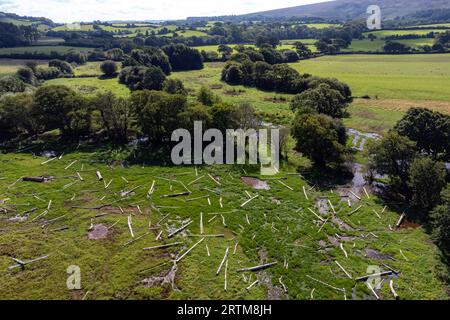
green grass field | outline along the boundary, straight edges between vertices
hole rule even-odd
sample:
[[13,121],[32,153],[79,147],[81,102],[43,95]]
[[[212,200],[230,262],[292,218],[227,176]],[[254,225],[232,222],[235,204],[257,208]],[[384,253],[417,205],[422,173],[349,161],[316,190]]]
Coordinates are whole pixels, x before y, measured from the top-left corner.
[[[5,75],[9,75],[14,74],[17,70],[19,68],[24,66],[26,62],[31,60],[14,59],[0,59],[0,77]],[[38,63],[38,65],[45,66],[49,65],[47,60],[46,60],[32,60]]]
[[0,55],[18,54],[31,53],[45,54],[49,54],[53,52],[57,52],[63,54],[73,50],[73,51],[86,52],[93,51],[93,48],[74,47],[68,46],[30,46],[26,47],[3,48],[0,48]]
[[111,91],[112,92],[119,96],[126,96],[130,93],[129,89],[125,86],[119,83],[117,78],[109,79],[101,79],[94,77],[88,78],[62,78],[46,81],[44,85],[65,85],[79,92],[84,93],[88,95],[92,95],[101,92]]
[[381,30],[368,32],[364,34],[366,36],[370,34],[374,34],[378,38],[382,39],[388,36],[392,36],[399,35],[399,36],[404,35],[416,34],[417,35],[425,35],[431,33],[429,32],[440,33],[445,32],[445,30],[441,29],[407,29],[405,30]]
[[[375,39],[373,42],[368,39],[363,40],[353,40],[351,45],[347,48],[342,50],[344,52],[383,52],[383,48],[386,42],[385,40],[379,39]],[[434,39],[422,38],[424,39],[415,39],[399,40],[395,40],[395,42],[403,43],[404,44],[411,48],[417,48],[424,46],[432,46],[434,43]]]
[[[352,210],[336,191],[313,188],[297,175],[286,175],[298,169],[294,163],[305,163],[292,154],[291,164],[285,164],[278,176],[262,177],[255,171],[232,166],[218,166],[198,167],[196,172],[193,166],[166,167],[133,165],[128,167],[117,165],[107,166],[97,161],[105,158],[100,149],[97,153],[83,152],[73,153],[68,149],[62,159],[42,164],[47,159],[24,153],[1,155],[0,206],[8,209],[0,218],[0,275],[0,297],[14,299],[240,299],[285,298],[279,279],[287,286],[290,299],[354,299],[370,299],[371,293],[363,282],[355,282],[354,278],[368,274],[368,266],[378,266],[383,270],[383,262],[402,273],[394,279],[396,290],[403,299],[445,299],[446,293],[435,271],[439,264],[438,251],[422,228],[390,230],[388,226],[396,223],[399,214],[387,209],[379,220],[372,210],[382,212],[383,206],[374,196],[368,199],[360,193],[362,200],[352,200],[355,206],[361,205],[361,209],[352,215],[348,215]],[[157,279],[171,271],[173,258],[180,256],[202,239],[200,224],[201,211],[203,215],[204,235],[224,234],[224,238],[207,237],[178,263],[172,286]],[[70,291],[66,288],[68,266],[79,266],[82,290]],[[272,190],[255,190],[241,182],[240,178],[245,175],[265,180]],[[26,267],[9,271],[8,267],[14,264],[10,257],[28,260],[48,254],[48,258]],[[109,231],[104,240],[90,240],[87,235],[92,225],[101,225]],[[276,265],[260,273],[236,273],[238,269],[276,261]],[[47,175],[55,177],[53,181],[42,184],[18,181],[18,177]],[[230,251],[227,264],[227,291],[224,290],[224,268],[218,277],[216,272],[227,247]],[[168,234],[190,220],[194,221],[184,231],[169,239]],[[146,251],[142,248],[176,242],[180,245],[169,248]],[[384,299],[391,300],[388,283],[384,282],[378,294]],[[186,197],[165,198],[161,196],[185,191],[183,184],[192,192]],[[322,196],[327,196],[337,213],[332,221],[330,207],[323,204]],[[340,288],[345,288],[346,294],[321,284],[310,277]],[[241,204],[248,199],[245,192],[258,197],[242,208]],[[133,239],[127,223],[131,219],[135,242],[123,246]],[[349,279],[334,261],[339,262],[354,279]],[[257,278],[261,282],[250,290],[244,289]],[[154,179],[156,191],[150,196],[146,195]],[[308,208],[320,214],[329,223],[323,223]],[[26,216],[29,210],[29,218],[21,222],[9,218]],[[98,181],[95,171],[100,171],[106,181]],[[220,180],[219,185],[209,178],[208,173]],[[302,194],[302,186],[307,189],[308,201]],[[136,189],[127,196],[121,196],[121,192]],[[79,182],[76,172],[85,180]],[[292,191],[282,185],[280,181],[291,187]],[[68,170],[63,169],[76,160]],[[155,239],[161,231],[161,240]],[[341,242],[348,258],[340,247]],[[28,151],[39,152],[36,148]]]
[[349,84],[355,96],[360,97],[366,95],[383,99],[424,100],[433,100],[450,102],[450,91],[442,89],[450,86],[450,54],[441,54],[437,55],[358,55],[328,56],[310,60],[301,61],[290,65],[302,73],[308,73],[325,77],[334,77]]

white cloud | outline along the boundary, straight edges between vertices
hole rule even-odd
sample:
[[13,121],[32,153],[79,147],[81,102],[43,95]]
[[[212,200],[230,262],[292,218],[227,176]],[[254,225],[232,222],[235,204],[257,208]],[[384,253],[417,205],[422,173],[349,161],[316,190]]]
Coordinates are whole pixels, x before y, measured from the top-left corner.
[[328,0],[280,0],[276,1],[270,0],[198,0],[0,0],[0,11],[10,12],[22,15],[47,17],[57,22],[67,22],[101,20],[152,20],[181,19],[191,16],[206,16],[239,14],[255,12],[300,5],[318,2],[323,2]]

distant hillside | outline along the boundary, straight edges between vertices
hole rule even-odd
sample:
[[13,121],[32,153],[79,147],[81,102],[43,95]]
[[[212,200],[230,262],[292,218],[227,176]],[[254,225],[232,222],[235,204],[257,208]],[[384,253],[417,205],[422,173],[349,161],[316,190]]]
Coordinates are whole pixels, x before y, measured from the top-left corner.
[[243,15],[242,17],[263,17],[270,18],[299,16],[300,17],[316,17],[335,20],[346,20],[366,16],[366,11],[369,5],[377,5],[381,8],[384,19],[393,19],[400,17],[410,16],[422,11],[446,9],[450,9],[450,0],[337,0],[328,2],[294,7],[274,10]]
[[11,23],[19,26],[20,25],[30,26],[31,25],[35,26],[42,30],[46,30],[56,25],[54,23],[52,20],[42,17],[34,17],[20,16],[12,13],[8,13],[0,12],[0,22],[9,23]]

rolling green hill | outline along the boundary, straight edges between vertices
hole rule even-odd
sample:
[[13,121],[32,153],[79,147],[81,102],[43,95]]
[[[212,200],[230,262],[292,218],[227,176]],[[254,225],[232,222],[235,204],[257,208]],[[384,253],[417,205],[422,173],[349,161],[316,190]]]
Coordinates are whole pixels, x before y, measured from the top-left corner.
[[299,6],[256,13],[245,15],[249,17],[254,16],[262,16],[272,18],[288,16],[317,17],[336,20],[346,20],[361,17],[366,15],[366,10],[369,5],[378,5],[382,9],[383,17],[387,19],[392,19],[415,13],[419,11],[450,8],[450,0],[379,0],[375,1],[371,0],[337,0],[332,1],[308,5]]

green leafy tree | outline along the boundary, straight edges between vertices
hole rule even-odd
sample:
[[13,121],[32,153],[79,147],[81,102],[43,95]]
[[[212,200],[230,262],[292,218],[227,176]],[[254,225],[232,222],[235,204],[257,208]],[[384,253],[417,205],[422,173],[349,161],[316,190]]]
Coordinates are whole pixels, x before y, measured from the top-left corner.
[[340,121],[324,115],[310,112],[304,113],[297,113],[296,117],[292,125],[292,134],[296,141],[296,145],[295,149],[305,155],[319,167],[323,167],[327,165],[333,165],[342,163],[345,150],[345,128]]
[[100,66],[100,68],[104,75],[108,77],[112,77],[112,76],[116,75],[118,68],[115,62],[113,61],[104,61]]
[[197,101],[201,103],[206,106],[211,106],[217,102],[218,101],[218,97],[214,95],[214,93],[208,88],[204,86],[202,86],[199,91],[197,95]]
[[140,90],[162,90],[165,79],[166,81],[166,76],[162,70],[158,67],[152,66],[148,67],[142,66],[136,66],[134,67],[127,67],[122,70],[119,75],[119,82],[126,85],[131,91]]
[[432,223],[433,230],[432,233],[434,239],[437,243],[440,248],[448,255],[450,252],[450,184],[447,184],[446,188],[443,190],[441,195],[442,203],[435,208],[431,213]]
[[436,162],[432,159],[428,157],[417,157],[411,164],[408,172],[409,176],[408,184],[412,194],[410,205],[414,209],[416,216],[423,219],[427,213],[433,209],[441,201],[440,194],[446,183],[446,170],[443,162]]
[[390,183],[391,189],[395,191],[406,200],[410,200],[411,196],[410,190],[408,184],[410,166],[417,154],[416,144],[406,137],[399,135],[397,132],[393,131],[387,134],[383,139],[375,143],[369,147],[370,168],[381,175],[388,175],[390,179]]
[[311,110],[336,118],[340,118],[344,116],[347,105],[344,98],[339,91],[332,89],[328,84],[322,83],[317,88],[308,90],[295,96],[292,101],[290,106],[293,111],[302,110]]
[[182,81],[178,79],[174,79],[170,78],[164,82],[163,89],[166,92],[170,94],[176,94],[187,95],[187,90],[186,90]]
[[422,151],[430,155],[435,159],[441,158],[447,160],[450,158],[450,116],[424,108],[411,108],[406,114],[396,125],[395,129],[398,133],[407,137],[411,140],[417,143],[417,147]]

